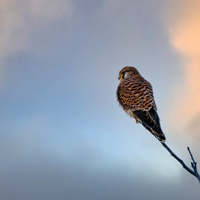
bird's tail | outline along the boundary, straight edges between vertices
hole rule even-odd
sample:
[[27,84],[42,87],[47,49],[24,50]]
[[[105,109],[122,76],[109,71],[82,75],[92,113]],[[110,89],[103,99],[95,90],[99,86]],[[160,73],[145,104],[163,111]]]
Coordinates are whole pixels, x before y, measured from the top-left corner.
[[164,134],[162,130],[161,129],[159,117],[156,111],[152,108],[148,111],[144,111],[140,110],[133,111],[133,114],[138,118],[140,123],[156,137],[159,141],[164,142],[165,142],[166,139]]
[[145,124],[146,123],[142,123],[143,126],[157,138],[160,142],[164,143],[166,140],[165,136],[163,132],[160,127],[157,127],[157,130],[153,129]]

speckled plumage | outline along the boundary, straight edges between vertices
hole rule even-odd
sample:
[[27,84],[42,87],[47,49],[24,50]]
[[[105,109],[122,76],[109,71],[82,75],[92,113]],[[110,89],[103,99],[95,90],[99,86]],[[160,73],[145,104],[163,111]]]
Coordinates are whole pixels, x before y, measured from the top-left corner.
[[162,142],[166,141],[165,140],[165,137],[163,132],[162,131],[160,126],[159,117],[156,111],[157,109],[154,99],[152,85],[142,77],[136,68],[132,67],[126,66],[119,72],[119,76],[120,82],[117,91],[117,100],[124,110],[126,112],[132,117],[134,117],[137,123],[139,122],[148,130],[158,139]]

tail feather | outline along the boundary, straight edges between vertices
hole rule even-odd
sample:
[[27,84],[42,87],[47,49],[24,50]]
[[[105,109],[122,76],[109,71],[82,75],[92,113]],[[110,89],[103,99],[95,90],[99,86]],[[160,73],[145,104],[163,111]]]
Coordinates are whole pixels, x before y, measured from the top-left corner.
[[160,131],[159,132],[155,132],[153,129],[146,125],[147,124],[142,123],[143,126],[150,132],[160,141],[163,143],[163,141],[164,143],[166,139],[164,134],[160,128]]
[[144,111],[140,110],[133,111],[134,115],[139,119],[138,121],[148,130],[160,141],[163,142],[165,142],[166,139],[164,134],[161,128],[160,123],[159,117],[156,111],[152,108],[148,111]]

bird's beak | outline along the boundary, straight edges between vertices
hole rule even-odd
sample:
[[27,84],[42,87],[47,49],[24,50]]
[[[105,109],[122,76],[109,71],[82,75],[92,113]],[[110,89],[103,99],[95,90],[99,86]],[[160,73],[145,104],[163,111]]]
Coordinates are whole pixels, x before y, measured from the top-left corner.
[[118,79],[119,81],[121,78],[121,74],[119,74]]

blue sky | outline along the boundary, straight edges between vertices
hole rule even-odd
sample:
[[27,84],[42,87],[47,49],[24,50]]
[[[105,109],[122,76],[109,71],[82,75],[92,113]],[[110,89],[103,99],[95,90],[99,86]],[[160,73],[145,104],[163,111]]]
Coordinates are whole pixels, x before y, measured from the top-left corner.
[[[193,42],[199,32],[198,23],[198,12],[199,4],[192,1],[134,1],[104,0],[100,2],[89,0],[84,1],[76,0],[59,0],[55,2],[46,0],[32,0],[28,1],[12,0],[7,0],[0,3],[1,11],[0,58],[1,65],[0,72],[0,111],[1,143],[0,154],[2,162],[0,173],[1,199],[70,199],[162,199],[199,199],[199,186],[197,180],[184,170],[180,164],[173,159],[153,136],[123,112],[116,100],[116,90],[119,83],[118,79],[118,72],[126,65],[135,66],[145,78],[152,83],[162,127],[167,139],[167,143],[190,167],[190,159],[185,147],[190,146],[196,160],[200,160],[198,138],[199,140],[199,96],[197,92],[200,86],[197,75],[200,71],[198,57],[200,44],[198,39]],[[187,23],[182,23],[187,19]]]

